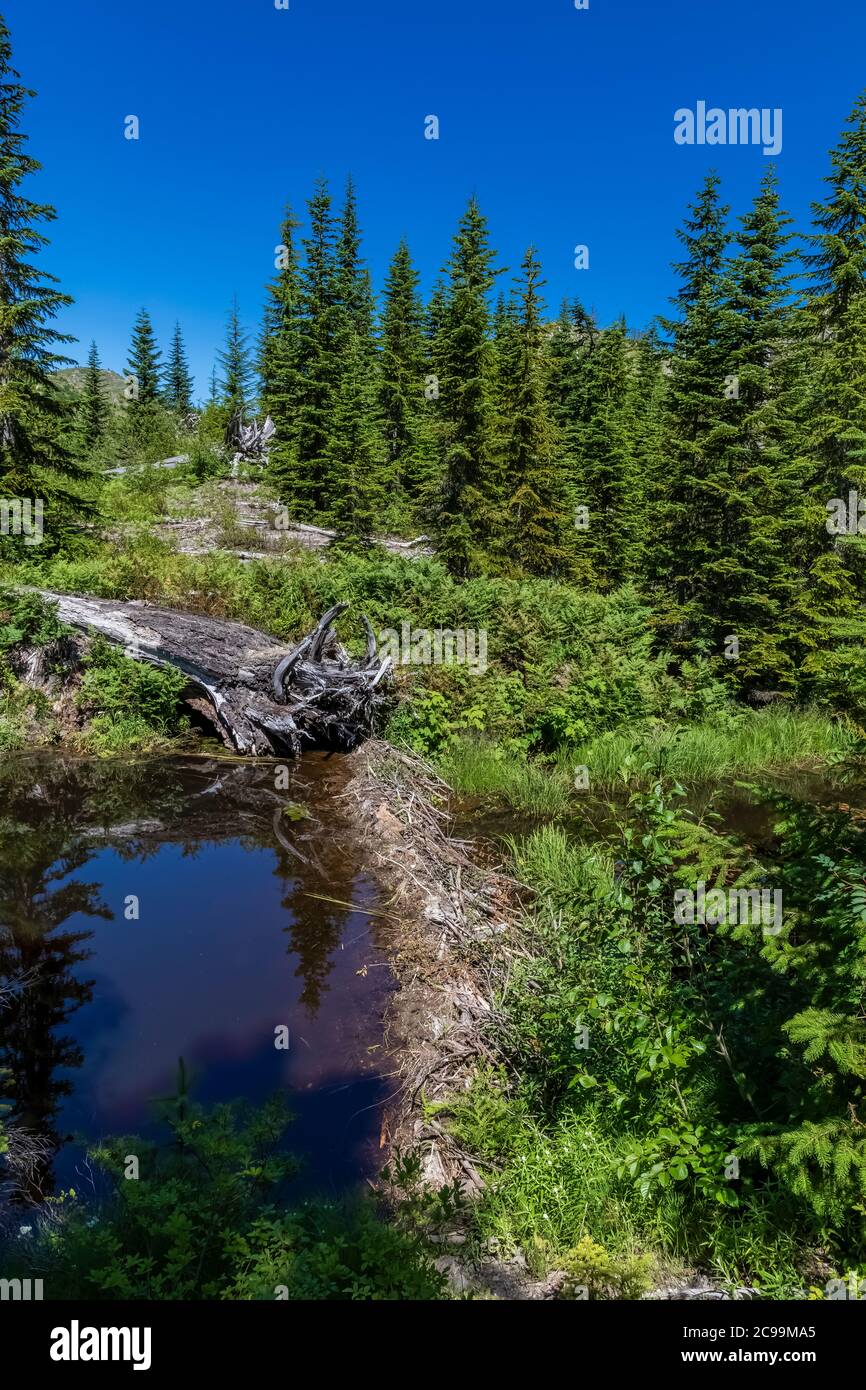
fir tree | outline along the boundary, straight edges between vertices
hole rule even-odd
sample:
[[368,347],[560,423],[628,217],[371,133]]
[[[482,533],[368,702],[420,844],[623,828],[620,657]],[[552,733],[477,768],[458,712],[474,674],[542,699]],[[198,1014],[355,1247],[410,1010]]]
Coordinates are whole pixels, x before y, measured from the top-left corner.
[[309,521],[325,514],[328,500],[326,483],[334,406],[341,376],[336,343],[339,325],[334,222],[327,182],[321,178],[308,205],[310,225],[309,236],[303,242],[305,257],[300,276],[301,333],[300,342],[303,365],[303,387],[298,415],[297,465],[295,487],[295,511],[299,519]]
[[[683,283],[673,301],[680,317],[662,322],[673,337],[665,415],[664,448],[670,471],[670,484],[657,542],[657,564],[674,601],[667,618],[680,638],[692,638],[701,630],[702,618],[714,602],[718,580],[719,539],[725,528],[724,508],[732,490],[724,444],[724,424],[731,414],[731,400],[726,398],[726,378],[732,373],[730,344],[726,338],[727,249],[731,240],[726,224],[728,209],[720,204],[718,175],[710,173],[684,226],[677,234],[687,254],[676,267]],[[710,640],[717,643],[719,634],[713,633]]]
[[295,234],[300,225],[288,207],[280,229],[280,243],[277,249],[277,277],[268,285],[264,324],[260,342],[259,365],[262,410],[272,418],[277,431],[269,455],[268,467],[286,506],[295,512],[299,502],[297,446],[300,408],[303,392],[303,366],[301,354],[301,305],[300,276]]
[[659,515],[664,516],[664,497],[667,485],[667,472],[662,444],[666,379],[664,372],[664,357],[654,325],[631,343],[633,365],[627,411],[631,476],[635,497],[632,561],[629,571],[635,571],[645,580],[653,577],[653,560]]
[[801,418],[806,451],[810,465],[810,494],[813,504],[813,521],[807,532],[815,551],[807,578],[813,607],[824,614],[824,642],[802,661],[806,680],[825,682],[828,667],[837,666],[841,673],[840,691],[863,679],[863,592],[866,585],[866,539],[860,534],[827,535],[827,508],[834,498],[847,502],[851,493],[866,494],[866,96],[857,100],[839,144],[832,152],[827,197],[813,209],[818,230],[811,239],[814,250],[809,259],[812,276],[811,290],[803,312],[802,355],[810,368],[802,373],[804,404]]
[[336,340],[341,360],[341,386],[335,400],[329,439],[326,448],[326,472],[334,483],[326,517],[343,536],[366,538],[382,527],[382,520],[391,504],[390,471],[380,423],[377,381],[370,371],[368,345],[351,321],[346,318]]
[[491,339],[489,297],[497,272],[492,268],[496,253],[489,247],[487,223],[474,196],[460,221],[448,265],[448,288],[435,345],[434,369],[439,379],[439,401],[444,479],[436,525],[439,553],[457,575],[477,573],[487,567],[495,507],[495,482],[492,390],[493,352]]
[[588,523],[576,530],[581,574],[591,578],[598,587],[608,588],[634,577],[638,567],[636,551],[641,500],[641,481],[633,469],[630,412],[632,408],[633,374],[625,326],[622,321],[599,333],[592,325],[582,354],[581,413],[573,438],[575,499],[578,506],[587,510],[579,516]]
[[[375,529],[374,521],[359,500],[361,496],[347,452],[354,446],[370,474],[363,483],[363,496],[378,496],[395,513],[398,500],[393,494],[393,468],[385,476],[387,453],[383,439],[378,355],[373,335],[374,305],[369,275],[361,256],[361,239],[354,186],[350,177],[348,181],[336,240],[333,283],[334,291],[331,384],[331,405],[328,422],[328,437],[323,454],[321,507],[325,516],[355,533]],[[363,522],[354,519],[363,514]],[[386,519],[379,517],[380,527]]]
[[176,324],[165,372],[164,398],[167,405],[181,415],[188,413],[192,405],[193,380],[188,364],[180,324]]
[[136,318],[133,329],[127,364],[127,372],[131,380],[130,404],[133,408],[152,406],[160,398],[161,366],[161,357],[148,310],[142,308]]
[[241,326],[238,302],[236,295],[228,313],[225,348],[216,355],[221,371],[220,383],[221,401],[232,419],[237,416],[244,418],[253,393],[254,370],[251,363],[248,345],[248,336]]
[[549,390],[553,418],[560,435],[567,474],[574,490],[576,483],[576,464],[580,434],[588,419],[589,399],[586,387],[585,360],[595,347],[600,330],[578,301],[565,301],[550,334],[548,348],[550,365]]
[[78,435],[83,456],[88,456],[98,445],[104,436],[110,414],[110,406],[104,391],[98,351],[96,343],[91,341],[85,375],[83,392],[78,414]]
[[381,399],[387,456],[396,487],[414,509],[431,504],[438,472],[433,413],[425,394],[428,362],[428,347],[425,338],[425,312],[418,293],[419,277],[413,265],[408,245],[403,239],[394,255],[386,278],[382,327]]
[[511,313],[502,304],[497,313],[498,356],[500,363],[504,513],[497,537],[506,555],[525,571],[541,575],[562,574],[569,567],[572,524],[564,475],[560,468],[560,441],[552,420],[547,393],[548,363],[544,352],[542,319],[543,311],[541,269],[533,247],[528,248],[523,259],[516,299]]
[[832,173],[827,177],[828,193],[824,202],[813,205],[817,232],[811,239],[815,249],[809,259],[812,275],[809,309],[818,365],[814,376],[812,450],[828,496],[841,495],[851,485],[866,487],[866,401],[856,385],[866,367],[866,348],[855,321],[862,316],[862,298],[866,290],[866,92],[856,102],[841,141],[831,153]]
[[338,302],[349,318],[361,344],[373,352],[372,340],[374,305],[369,273],[361,258],[361,235],[357,211],[357,200],[353,182],[350,176],[347,182],[343,209],[340,220],[336,245],[336,263],[335,286]]
[[76,482],[87,475],[60,440],[68,412],[56,393],[50,374],[70,361],[54,349],[71,339],[50,326],[59,309],[72,301],[56,288],[56,278],[32,265],[32,259],[48,241],[39,227],[56,216],[53,207],[29,200],[19,185],[42,166],[25,151],[26,137],[19,129],[22,110],[33,93],[22,85],[13,65],[9,31],[0,16],[0,268],[0,489],[5,497],[43,504],[43,526],[50,540],[57,541],[74,516],[80,517],[89,510],[76,491]]
[[807,468],[799,449],[795,404],[797,380],[790,265],[794,257],[787,229],[791,222],[780,210],[776,175],[771,169],[765,177],[752,209],[741,221],[737,254],[731,266],[726,335],[729,353],[732,412],[719,434],[729,466],[729,481],[717,527],[717,554],[708,616],[742,638],[736,673],[741,683],[793,682],[795,671],[790,651],[786,649],[786,628],[801,638],[805,624],[801,562],[809,526],[807,511]]

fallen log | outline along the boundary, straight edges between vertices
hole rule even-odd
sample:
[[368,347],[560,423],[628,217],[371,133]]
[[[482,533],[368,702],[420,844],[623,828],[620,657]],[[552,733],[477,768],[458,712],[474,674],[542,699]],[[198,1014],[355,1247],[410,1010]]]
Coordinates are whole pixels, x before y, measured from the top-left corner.
[[353,662],[334,634],[333,625],[349,604],[336,604],[321,617],[315,629],[290,649],[277,638],[242,624],[147,604],[139,600],[124,602],[33,590],[56,607],[60,620],[81,631],[98,633],[135,659],[179,670],[188,678],[184,698],[209,720],[226,745],[245,755],[299,754],[307,746],[351,750],[374,730],[376,713],[385,701],[393,672],[390,657],[380,661],[370,623],[363,617],[368,640],[363,662]]

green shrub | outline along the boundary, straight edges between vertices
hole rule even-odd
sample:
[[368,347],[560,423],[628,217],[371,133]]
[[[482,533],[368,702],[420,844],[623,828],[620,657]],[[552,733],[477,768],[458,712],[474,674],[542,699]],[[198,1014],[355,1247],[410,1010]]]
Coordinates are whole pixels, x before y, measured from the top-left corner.
[[[384,1223],[369,1202],[313,1203],[291,1210],[279,1198],[298,1165],[279,1146],[289,1116],[279,1098],[259,1108],[222,1104],[207,1111],[187,1098],[182,1078],[178,1096],[163,1105],[163,1117],[171,1129],[171,1143],[156,1145],[132,1137],[108,1141],[92,1152],[89,1159],[111,1182],[111,1194],[94,1209],[72,1191],[49,1201],[49,1215],[36,1223],[32,1238],[10,1242],[2,1252],[4,1271],[43,1269],[47,1296],[53,1300],[392,1299],[444,1297],[444,1285],[421,1238]],[[139,1162],[137,1176],[130,1167],[131,1156]]]
[[189,722],[179,713],[179,702],[187,684],[186,677],[172,667],[160,668],[128,658],[116,647],[97,634],[91,639],[90,648],[83,661],[84,674],[75,699],[88,724],[79,741],[86,749],[103,754],[156,748],[168,739],[187,733]]
[[638,1299],[651,1288],[651,1260],[647,1257],[632,1256],[625,1258],[611,1256],[605,1248],[593,1240],[591,1236],[585,1235],[563,1260],[566,1276],[562,1289],[562,1298],[571,1299],[575,1298],[633,1300]]

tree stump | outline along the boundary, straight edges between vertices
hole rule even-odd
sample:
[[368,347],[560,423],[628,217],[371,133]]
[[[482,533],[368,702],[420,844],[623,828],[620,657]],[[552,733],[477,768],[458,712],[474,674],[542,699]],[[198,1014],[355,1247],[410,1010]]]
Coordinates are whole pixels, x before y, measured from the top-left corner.
[[379,659],[375,639],[366,616],[362,616],[368,645],[362,662],[352,661],[332,630],[334,622],[349,606],[342,602],[325,612],[312,632],[291,648],[273,636],[242,624],[133,601],[124,602],[34,590],[55,606],[60,620],[82,631],[98,633],[135,659],[177,669],[187,677],[186,700],[210,721],[226,745],[245,755],[300,754],[306,746],[350,750],[373,731],[377,712],[386,701],[393,674],[391,658]]

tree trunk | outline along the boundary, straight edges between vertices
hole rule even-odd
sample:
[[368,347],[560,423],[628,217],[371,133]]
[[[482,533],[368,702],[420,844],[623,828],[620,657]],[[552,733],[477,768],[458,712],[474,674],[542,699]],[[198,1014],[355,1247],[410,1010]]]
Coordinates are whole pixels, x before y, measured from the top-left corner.
[[352,662],[333,632],[332,623],[349,605],[339,603],[325,613],[314,630],[292,649],[271,635],[237,623],[150,605],[141,601],[114,601],[36,590],[46,601],[56,604],[60,620],[80,630],[97,632],[133,658],[178,669],[189,679],[185,699],[208,717],[226,744],[241,753],[250,755],[299,754],[305,746],[351,749],[372,732],[377,710],[386,699],[392,673],[390,657],[380,662],[370,624],[363,616],[367,637],[366,655],[360,663]]

